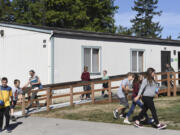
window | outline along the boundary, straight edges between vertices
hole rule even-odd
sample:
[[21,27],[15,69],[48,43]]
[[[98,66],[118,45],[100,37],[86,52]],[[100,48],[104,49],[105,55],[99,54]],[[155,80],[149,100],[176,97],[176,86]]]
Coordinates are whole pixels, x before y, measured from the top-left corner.
[[86,65],[88,67],[88,71],[92,74],[99,74],[100,72],[100,48],[96,47],[98,48],[92,47],[83,47],[83,54],[84,52],[83,61],[83,69]]
[[144,66],[144,51],[136,50],[132,50],[131,53],[131,71],[134,72],[143,72]]

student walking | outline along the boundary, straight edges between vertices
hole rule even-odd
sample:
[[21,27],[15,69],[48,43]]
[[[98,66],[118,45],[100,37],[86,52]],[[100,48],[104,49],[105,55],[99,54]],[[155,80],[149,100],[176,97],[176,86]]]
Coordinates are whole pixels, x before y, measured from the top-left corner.
[[[86,82],[90,81],[90,73],[88,71],[88,67],[84,67],[84,71],[81,76],[81,80],[84,82]],[[88,91],[92,89],[91,88],[90,85],[84,85],[83,88],[84,91]],[[86,95],[86,99],[90,99],[90,93],[89,93],[87,94]],[[84,98],[84,94],[81,95],[81,100],[85,99]]]
[[14,115],[14,109],[19,98],[21,102],[22,98],[22,89],[20,87],[20,80],[16,79],[15,81],[14,79],[14,87],[12,88],[12,92],[13,100],[11,102],[11,107],[10,105],[11,111],[11,118],[14,122],[16,119]]
[[[140,99],[135,102],[134,99],[138,94],[139,90],[139,88],[143,79],[143,77],[141,74],[140,76],[137,74],[136,73],[133,81],[133,85],[132,100],[132,104],[127,114],[125,120],[124,118],[124,123],[127,124],[132,124],[129,122],[129,118],[134,111],[137,104],[141,109],[143,106],[143,104],[140,100]],[[149,119],[147,113],[145,116],[147,122],[149,122]],[[153,121],[152,119],[150,122]]]
[[10,87],[7,85],[8,81],[9,80],[5,77],[3,77],[1,81],[2,85],[0,87],[0,131],[1,133],[3,129],[3,125],[4,115],[6,119],[5,128],[6,132],[10,133],[11,131],[10,126],[9,128],[10,116],[10,97],[12,102],[13,98],[12,95],[12,91],[11,87]]
[[[109,76],[107,74],[107,70],[105,70],[104,69],[103,74],[102,80],[109,80]],[[105,89],[109,88],[108,87],[108,82],[104,83],[103,83],[102,87]],[[102,91],[102,97],[104,97],[104,95],[105,91]]]
[[127,98],[128,91],[130,90],[129,88],[130,84],[130,80],[131,82],[134,78],[134,74],[130,73],[128,73],[127,78],[126,77],[123,81],[122,79],[120,86],[118,90],[117,95],[120,101],[120,106],[116,109],[113,111],[113,115],[115,119],[118,119],[119,117],[119,111],[120,113],[120,117],[124,117],[125,113],[124,115],[126,109],[130,107],[129,106]]
[[[28,83],[22,88],[24,89],[30,85],[31,87],[32,93],[31,100],[29,106],[25,109],[29,110],[30,107],[31,109],[33,102],[34,99],[38,99],[37,94],[37,93],[39,93],[34,90],[41,89],[43,88],[39,77],[36,75],[34,70],[30,70],[29,73],[30,77]],[[36,106],[37,104],[38,109],[40,109],[40,106],[39,101],[36,101]]]
[[155,69],[151,68],[147,68],[149,69],[147,70],[145,79],[143,81],[137,96],[135,97],[134,101],[137,102],[140,98],[142,95],[142,100],[144,104],[143,108],[134,124],[135,126],[140,128],[143,127],[140,122],[140,121],[146,114],[148,110],[150,110],[152,114],[153,118],[157,128],[159,129],[163,129],[166,128],[167,125],[163,124],[160,124],[158,118],[156,111],[155,104],[154,106],[154,102],[153,100],[156,94],[158,86],[154,78],[155,76]]

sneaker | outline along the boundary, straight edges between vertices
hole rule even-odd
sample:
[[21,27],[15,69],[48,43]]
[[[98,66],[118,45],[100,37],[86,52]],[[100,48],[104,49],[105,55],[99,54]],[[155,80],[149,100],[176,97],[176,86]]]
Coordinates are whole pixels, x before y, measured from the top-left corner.
[[118,119],[118,113],[115,109],[113,112],[114,119]]
[[5,129],[6,133],[11,133],[12,132],[10,128],[7,128]]
[[124,123],[130,125],[131,123],[131,121],[130,123],[128,119],[124,119]]
[[119,115],[119,116],[121,119],[125,119],[124,115],[122,114]]
[[135,120],[134,125],[134,126],[139,128],[143,128],[143,124],[142,126],[139,122],[138,124]]
[[164,129],[168,126],[165,124],[158,124],[157,127],[157,129],[162,130],[160,129]]
[[154,123],[154,119],[152,118],[151,117],[148,121],[149,124],[153,124]]
[[24,108],[28,111],[29,111],[30,107],[28,107]]
[[0,129],[0,133],[4,130]]
[[11,120],[14,121],[16,121],[16,117],[15,116],[11,116]]

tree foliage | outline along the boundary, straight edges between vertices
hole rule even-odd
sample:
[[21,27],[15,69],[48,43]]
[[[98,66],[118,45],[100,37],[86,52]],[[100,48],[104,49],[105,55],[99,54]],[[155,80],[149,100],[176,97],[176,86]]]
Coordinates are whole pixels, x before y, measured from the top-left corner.
[[135,0],[134,3],[135,4],[132,10],[137,12],[137,13],[134,19],[131,20],[132,24],[132,29],[136,36],[140,37],[153,38],[160,38],[161,36],[161,32],[163,28],[160,26],[159,22],[154,22],[153,20],[154,16],[160,16],[162,13],[162,11],[156,11],[158,2],[158,0]]
[[117,29],[116,33],[119,34],[123,35],[132,36],[133,34],[133,32],[131,28],[124,27],[120,25],[119,26]]
[[[5,0],[0,0],[3,4],[0,5],[0,13],[4,15],[0,17],[0,19],[5,18],[6,18],[4,12],[8,13],[9,15],[9,12],[12,16],[11,18],[7,17],[7,18],[9,18],[4,20],[15,22],[22,24],[44,25],[48,26],[66,28],[77,29],[81,29],[90,31],[101,32],[110,32],[114,33],[116,29],[115,25],[114,24],[115,20],[114,19],[114,15],[118,7],[114,5],[114,0],[9,0],[11,1]],[[7,1],[6,5],[10,4],[11,6],[4,7],[3,5]],[[8,7],[12,7],[11,10],[5,9],[8,8]]]

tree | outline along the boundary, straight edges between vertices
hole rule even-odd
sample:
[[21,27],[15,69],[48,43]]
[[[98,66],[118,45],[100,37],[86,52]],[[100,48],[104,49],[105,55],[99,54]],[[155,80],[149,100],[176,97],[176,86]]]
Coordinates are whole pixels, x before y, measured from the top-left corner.
[[120,25],[119,26],[117,29],[116,33],[119,34],[123,35],[132,36],[133,32],[131,28],[124,27]]
[[42,23],[43,17],[43,12],[42,12],[44,8],[42,2],[45,0],[13,0],[12,3],[13,13],[13,17],[14,17],[13,21],[18,23],[21,24],[27,24],[40,25],[44,24]]
[[179,36],[176,38],[180,39],[180,33]]
[[54,27],[68,28],[75,29],[85,30],[99,32],[110,32],[114,33],[116,29],[115,25],[114,24],[114,15],[118,7],[114,5],[114,0],[13,0],[13,7],[14,21],[20,23],[25,24],[44,25]]
[[12,10],[11,7],[11,1],[9,0],[0,0],[0,21],[11,21],[12,20],[11,11]]
[[167,36],[166,40],[167,39],[168,40],[172,40],[172,36],[171,35]]
[[162,13],[162,11],[156,11],[158,2],[158,0],[135,0],[134,2],[135,6],[132,9],[132,10],[137,12],[137,13],[134,19],[131,20],[131,23],[133,23],[132,28],[133,31],[135,35],[139,37],[152,38],[160,38],[161,36],[161,32],[163,28],[160,26],[159,22],[153,22],[153,19],[155,15],[160,16]]

